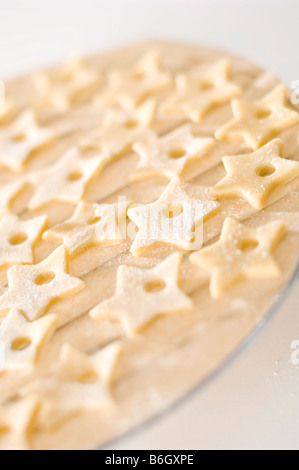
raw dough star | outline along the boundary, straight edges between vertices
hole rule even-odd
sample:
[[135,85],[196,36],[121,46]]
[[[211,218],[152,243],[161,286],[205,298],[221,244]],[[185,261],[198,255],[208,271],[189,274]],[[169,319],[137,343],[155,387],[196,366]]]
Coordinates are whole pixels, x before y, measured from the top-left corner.
[[14,199],[20,194],[27,184],[25,179],[21,179],[14,182],[0,185],[0,217],[10,212],[11,210],[11,205]]
[[250,205],[256,209],[261,210],[266,206],[268,197],[273,190],[280,185],[289,182],[299,176],[299,162],[284,159],[280,157],[281,153],[282,143],[281,139],[275,139],[263,147],[252,154],[224,157],[222,160],[228,175],[218,183],[214,188],[213,195],[218,198],[243,197],[248,201]]
[[40,406],[40,401],[36,398],[29,397],[20,401],[15,404],[3,406],[0,407],[0,450],[31,450],[30,436],[33,430],[35,425]]
[[65,343],[62,347],[60,353],[58,367],[59,373],[59,377],[61,380],[81,382],[82,383],[97,383],[108,388],[110,387],[113,379],[116,368],[122,349],[121,342],[114,342],[98,352],[90,355],[83,353],[68,343]]
[[137,64],[131,68],[111,72],[108,77],[108,89],[100,95],[99,100],[105,105],[118,104],[124,108],[130,110],[135,108],[152,95],[166,88],[171,85],[172,81],[171,75],[167,72],[163,70],[160,57],[157,53],[153,51],[143,56]]
[[36,187],[35,193],[32,198],[29,205],[29,209],[38,209],[52,202],[56,202],[63,201],[73,203],[78,203],[83,196],[87,186],[91,180],[106,164],[106,159],[102,155],[88,159],[82,159],[80,152],[77,148],[72,148],[62,159],[50,167],[35,173],[30,176],[31,181]]
[[110,391],[111,386],[114,375],[121,352],[121,346],[119,342],[111,344],[96,354],[89,356],[72,347],[69,343],[62,346],[57,366],[58,377],[45,378],[39,379],[24,388],[21,392],[22,396],[35,395],[41,400],[44,413],[44,424],[46,428],[56,427],[62,424],[73,416],[85,411],[94,411],[101,410],[112,405],[112,399]]
[[212,297],[218,298],[229,288],[237,282],[243,279],[255,279],[274,278],[280,276],[280,270],[271,253],[285,234],[286,228],[283,222],[277,221],[255,229],[250,228],[228,217],[224,223],[223,229],[220,238],[218,242],[193,254],[190,258],[193,263],[209,272],[211,276],[210,283],[210,289]]
[[29,323],[20,311],[16,309],[12,309],[4,320],[0,327],[0,341],[4,346],[4,363],[0,363],[0,374],[7,371],[24,369],[34,367],[40,350],[53,333],[58,323],[58,317],[55,315],[48,315],[34,322]]
[[128,216],[137,226],[139,230],[131,248],[131,252],[135,255],[139,255],[143,252],[148,250],[158,243],[164,243],[173,245],[184,250],[197,250],[202,244],[202,228],[205,221],[215,215],[220,210],[220,205],[216,201],[210,200],[202,200],[194,197],[190,197],[185,191],[186,186],[182,186],[178,180],[174,179],[168,186],[162,195],[157,201],[147,205],[134,207],[128,210]]
[[215,107],[222,105],[228,102],[234,97],[240,94],[240,88],[230,80],[230,63],[224,59],[216,63],[203,73],[201,70],[190,71],[190,75],[179,74],[176,78],[176,93],[163,104],[161,108],[162,114],[182,114],[189,117],[192,121],[197,123],[201,121],[207,113]]
[[180,128],[161,138],[154,137],[145,143],[135,143],[132,148],[139,156],[141,160],[132,179],[141,179],[145,177],[150,177],[158,175],[163,175],[171,179],[177,176],[181,176],[188,163],[201,158],[213,147],[215,143],[214,139],[210,138],[194,137],[192,134],[191,127],[187,125]]
[[85,150],[99,150],[104,154],[109,162],[119,155],[131,149],[133,143],[139,140],[148,140],[154,137],[154,132],[150,130],[150,126],[153,120],[156,106],[154,101],[148,100],[138,108],[130,112],[121,110],[115,111],[114,109],[107,118],[104,126],[101,126],[101,130],[95,132],[80,141],[80,147]]
[[94,203],[81,202],[77,208],[72,218],[65,222],[60,224],[46,232],[43,237],[45,240],[59,242],[62,240],[70,255],[74,255],[79,252],[92,246],[112,244],[122,241],[125,237],[125,233],[122,233],[122,224],[126,222],[128,202],[122,202],[114,204],[103,204],[101,205]]
[[176,253],[154,268],[149,270],[126,266],[120,266],[117,275],[117,284],[115,296],[101,303],[90,312],[91,317],[97,319],[119,319],[128,335],[131,336],[139,332],[144,328],[158,316],[167,314],[183,312],[192,309],[193,303],[191,299],[181,291],[178,285],[180,268],[182,259],[181,255]]
[[20,220],[15,214],[10,214],[3,217],[0,222],[0,269],[7,266],[19,264],[34,264],[34,255],[33,250],[42,233],[45,229],[48,222],[48,217],[44,216],[38,217],[24,221]]
[[67,258],[64,246],[57,249],[46,259],[37,265],[29,266],[15,266],[8,270],[8,289],[0,298],[0,310],[4,310],[12,308],[16,308],[23,312],[28,320],[33,321],[42,316],[50,305],[55,301],[75,294],[84,288],[84,283],[80,279],[70,276],[67,272]]
[[79,57],[69,62],[57,72],[52,74],[42,73],[36,76],[34,80],[39,94],[40,95],[35,106],[39,109],[50,107],[53,108],[59,112],[64,112],[68,111],[82,93],[99,84],[101,80],[99,75],[88,66],[83,59]]
[[288,107],[287,90],[284,85],[279,85],[269,93],[259,102],[251,102],[243,100],[232,100],[232,110],[234,115],[234,119],[219,129],[215,134],[217,139],[221,140],[225,140],[231,137],[242,137],[250,147],[256,150],[264,144],[276,134],[298,123],[299,121],[299,115],[297,111]]
[[37,122],[35,113],[31,111],[25,111],[20,116],[12,125],[12,127],[6,128],[0,131],[0,164],[14,171],[19,172],[23,170],[25,164],[32,154],[43,147],[47,145],[54,140],[54,133],[49,129],[45,127],[41,127]]

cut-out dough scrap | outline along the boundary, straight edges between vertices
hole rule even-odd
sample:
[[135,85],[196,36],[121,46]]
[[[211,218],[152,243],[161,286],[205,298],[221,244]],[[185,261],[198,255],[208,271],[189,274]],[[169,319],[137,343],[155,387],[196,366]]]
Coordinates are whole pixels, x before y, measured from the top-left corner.
[[45,232],[43,236],[45,240],[57,242],[63,241],[63,242],[69,253],[72,256],[79,252],[92,246],[112,244],[123,241],[126,235],[122,232],[122,228],[127,216],[127,208],[130,203],[126,202],[122,202],[114,204],[104,204],[100,205],[95,203],[81,202],[77,208],[72,218],[65,222]]
[[201,158],[216,144],[213,138],[193,137],[190,125],[188,125],[180,128],[161,138],[154,137],[146,143],[135,143],[132,148],[139,156],[141,160],[132,179],[141,179],[145,177],[151,177],[161,174],[171,179],[175,177],[181,176],[186,167],[190,162]]
[[109,120],[105,126],[101,126],[101,130],[95,132],[81,140],[80,147],[85,150],[99,150],[105,155],[108,161],[112,161],[113,157],[117,156],[130,149],[137,140],[146,141],[154,137],[154,132],[149,127],[153,120],[156,106],[154,100],[148,100],[138,108],[130,112],[119,110],[117,111],[113,110],[107,120]]
[[55,73],[50,74],[46,73],[38,74],[34,79],[39,96],[36,105],[38,110],[46,107],[53,108],[59,112],[65,112],[69,110],[81,94],[96,85],[101,83],[101,76],[91,69],[82,58],[79,57],[72,60]]
[[15,122],[9,127],[4,128],[0,132],[0,164],[16,172],[22,171],[27,161],[34,152],[49,144],[54,140],[55,136],[52,130],[46,127],[42,127],[38,124],[35,113],[29,110],[23,112]]
[[0,363],[0,374],[2,372],[32,368],[35,364],[41,349],[54,331],[59,319],[56,315],[48,315],[34,322],[29,323],[22,313],[16,309],[12,309],[4,320],[0,327],[0,341],[4,346],[4,364]]
[[46,228],[49,220],[47,216],[42,216],[23,221],[13,214],[10,214],[3,217],[0,222],[0,268],[7,266],[21,264],[34,264],[34,247],[40,238],[42,233]]
[[131,109],[135,108],[152,95],[168,87],[172,84],[172,78],[170,74],[163,69],[159,54],[154,51],[151,51],[144,55],[137,64],[131,68],[124,68],[123,70],[111,71],[108,76],[108,88],[100,95],[99,100],[104,104],[119,104],[125,109]]
[[299,113],[290,107],[287,98],[287,88],[283,85],[278,85],[276,88],[266,95],[263,99],[258,102],[251,102],[243,100],[232,100],[232,110],[234,115],[234,119],[219,129],[215,134],[217,139],[222,140],[226,140],[232,138],[239,137],[243,138],[250,147],[255,150],[266,143],[278,133],[298,123],[299,121]]
[[51,304],[60,299],[74,295],[84,288],[84,283],[80,279],[73,277],[68,274],[67,258],[65,248],[62,246],[57,249],[46,259],[37,265],[15,266],[8,270],[8,289],[0,298],[0,310],[16,308],[23,312],[28,320],[33,321],[37,319],[43,315]]
[[182,114],[189,117],[192,121],[197,123],[201,121],[207,113],[217,106],[222,105],[228,102],[234,97],[240,94],[241,90],[230,78],[230,63],[226,60],[221,60],[203,72],[200,70],[191,71],[189,76],[181,74],[176,77],[176,93],[165,102],[161,107],[162,114]]
[[244,197],[252,207],[259,210],[263,209],[267,203],[267,200],[272,191],[280,185],[291,181],[299,176],[299,163],[297,162],[281,158],[282,141],[279,139],[275,139],[263,147],[252,154],[235,156],[224,157],[222,160],[228,175],[216,185],[213,191],[213,195],[217,198]]
[[31,450],[32,446],[30,440],[33,431],[34,431],[40,407],[40,400],[34,397],[29,397],[15,403],[0,407],[0,450]]
[[57,376],[37,380],[25,387],[20,393],[24,396],[31,395],[39,397],[42,403],[42,411],[44,415],[43,423],[46,428],[56,427],[62,424],[73,416],[86,411],[92,411],[101,410],[111,407],[113,402],[110,390],[121,352],[121,344],[117,342],[108,346],[96,354],[89,356],[76,349],[69,344],[64,344],[61,349],[57,367]]
[[139,230],[131,248],[131,252],[136,256],[150,249],[155,245],[160,243],[164,243],[176,246],[184,250],[197,250],[202,244],[202,230],[204,222],[215,215],[220,209],[220,204],[212,200],[202,200],[194,197],[190,197],[186,192],[188,185],[183,185],[175,178],[168,186],[157,201],[147,205],[141,206],[137,206],[128,210],[128,216],[137,226]]
[[154,268],[149,270],[126,266],[120,266],[118,270],[116,292],[114,296],[100,304],[92,310],[90,314],[92,318],[99,319],[118,319],[121,323],[127,335],[132,336],[138,333],[159,316],[162,315],[183,312],[192,309],[193,305],[192,300],[178,287],[179,275],[182,258],[180,254],[176,253]]
[[20,194],[27,184],[26,180],[25,179],[21,179],[11,183],[3,184],[0,185],[0,217],[10,212],[11,212],[11,205],[14,199]]
[[63,201],[76,204],[80,201],[84,194],[88,184],[91,180],[106,164],[106,159],[102,155],[87,159],[82,158],[80,152],[77,148],[71,148],[64,156],[64,157],[52,166],[30,175],[30,180],[36,187],[35,192],[29,204],[29,208],[33,210],[38,209],[50,203]]
[[231,218],[227,218],[224,223],[223,229],[220,238],[218,242],[193,254],[190,258],[193,263],[210,273],[210,289],[212,297],[218,298],[228,289],[234,284],[241,280],[272,278],[280,276],[280,270],[272,255],[272,252],[284,235],[286,231],[286,227],[283,222],[277,221],[255,229],[249,228]]

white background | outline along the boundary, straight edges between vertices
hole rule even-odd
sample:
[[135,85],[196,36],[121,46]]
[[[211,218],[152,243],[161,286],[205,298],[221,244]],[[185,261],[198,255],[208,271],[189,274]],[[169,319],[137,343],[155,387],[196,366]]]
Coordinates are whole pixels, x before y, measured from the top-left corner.
[[[57,62],[76,52],[91,52],[140,39],[158,38],[177,40],[221,48],[245,57],[275,73],[288,84],[299,78],[298,61],[298,34],[299,0],[78,0],[0,0],[0,79],[43,65]],[[216,449],[299,448],[299,370],[289,364],[291,342],[299,338],[299,318],[297,308],[298,285],[281,310],[259,337],[237,360],[200,393],[196,394],[169,415],[160,419],[142,431],[138,430],[126,438],[112,445],[112,449]]]

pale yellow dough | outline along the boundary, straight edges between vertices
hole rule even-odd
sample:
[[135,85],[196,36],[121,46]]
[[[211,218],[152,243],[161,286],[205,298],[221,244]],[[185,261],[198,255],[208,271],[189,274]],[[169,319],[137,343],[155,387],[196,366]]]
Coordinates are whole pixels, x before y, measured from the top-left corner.
[[[246,61],[221,52],[174,44],[149,42],[69,62],[65,65],[7,83],[8,109],[0,108],[0,262],[0,449],[88,449],[105,444],[163,411],[199,384],[222,364],[261,322],[284,287],[295,274],[299,257],[299,180],[298,111],[290,104],[288,91],[275,77]],[[115,227],[110,233],[105,230],[107,224]],[[150,208],[155,220],[148,216]]]

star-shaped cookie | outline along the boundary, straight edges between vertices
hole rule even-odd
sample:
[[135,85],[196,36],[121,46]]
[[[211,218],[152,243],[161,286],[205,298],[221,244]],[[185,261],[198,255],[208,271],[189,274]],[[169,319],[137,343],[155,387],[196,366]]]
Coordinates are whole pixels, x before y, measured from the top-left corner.
[[135,66],[110,72],[108,76],[108,88],[100,95],[99,100],[105,105],[118,104],[124,108],[130,110],[138,106],[152,95],[170,86],[172,82],[172,78],[170,74],[163,69],[160,57],[155,51],[150,51],[141,58]]
[[98,150],[106,157],[109,162],[119,155],[131,149],[133,143],[140,139],[142,141],[151,139],[156,134],[149,128],[153,120],[156,106],[154,100],[148,100],[139,107],[131,111],[117,110],[112,110],[106,120],[106,124],[96,131],[90,134],[80,141],[80,147],[85,150]]
[[226,140],[232,138],[242,138],[254,151],[263,145],[280,132],[298,123],[299,121],[299,113],[290,107],[287,98],[287,88],[283,85],[278,85],[276,88],[266,95],[263,99],[258,102],[253,102],[242,100],[232,100],[232,110],[234,115],[234,119],[220,128],[215,134],[217,139],[222,140]]
[[90,356],[81,352],[69,344],[63,344],[56,368],[57,372],[57,377],[54,376],[47,378],[38,379],[27,386],[20,392],[22,396],[32,395],[40,398],[44,415],[45,428],[57,427],[65,421],[73,416],[85,411],[97,411],[112,405],[112,398],[110,390],[121,352],[121,345],[118,341],[109,345],[101,351]]
[[59,358],[58,367],[59,375],[60,379],[70,381],[76,381],[82,383],[97,383],[108,388],[110,388],[122,349],[121,342],[114,342],[98,352],[90,355],[83,353],[68,343],[64,344],[61,349]]
[[154,268],[149,270],[126,266],[120,266],[118,270],[116,292],[113,297],[103,302],[93,309],[90,314],[92,318],[99,319],[118,319],[121,323],[127,335],[132,336],[139,332],[143,329],[158,316],[186,311],[192,309],[193,303],[191,299],[183,293],[178,284],[179,280],[179,274],[182,258],[180,254],[176,253]]
[[280,272],[279,268],[272,255],[272,252],[284,235],[286,228],[283,222],[277,221],[255,229],[250,228],[238,222],[231,218],[227,218],[224,223],[223,229],[219,241],[212,245],[193,254],[190,258],[193,263],[210,273],[210,289],[212,297],[218,298],[228,289],[234,284],[243,279],[255,279],[274,278],[279,276]]
[[101,78],[99,74],[92,70],[87,64],[83,58],[78,57],[68,62],[64,67],[63,67],[56,72],[48,73],[39,73],[34,79],[35,84],[39,95],[36,104],[37,109],[41,109],[49,107],[60,112],[67,112],[76,102],[76,101],[82,93],[90,89],[101,82]]
[[128,210],[128,216],[137,226],[139,230],[131,248],[131,252],[136,256],[150,249],[157,244],[164,243],[175,246],[184,250],[197,250],[202,244],[202,235],[203,223],[208,219],[212,217],[220,210],[220,204],[212,200],[202,200],[195,197],[190,197],[187,193],[188,185],[184,186],[175,178],[168,186],[162,195],[157,201],[147,205],[137,206]]
[[242,197],[246,199],[250,205],[256,209],[261,210],[266,206],[268,198],[272,191],[279,186],[292,180],[299,176],[299,163],[297,162],[281,158],[282,142],[280,139],[275,139],[260,149],[251,154],[224,157],[222,160],[228,175],[216,185],[213,191],[213,195],[217,198],[227,198]]
[[124,222],[126,222],[128,202],[122,202],[114,204],[104,204],[100,205],[95,203],[81,202],[78,206],[72,218],[65,222],[60,224],[44,233],[43,239],[56,242],[63,241],[64,245],[68,250],[69,254],[73,256],[92,246],[114,244],[121,241],[125,238],[125,234],[121,230]]
[[33,152],[40,150],[43,147],[51,143],[55,137],[53,131],[48,128],[40,126],[37,121],[35,113],[29,110],[23,112],[15,122],[10,126],[0,131],[0,164],[16,172],[22,171],[28,159],[32,156]]
[[240,94],[240,87],[230,79],[230,64],[227,60],[223,59],[212,65],[208,70],[202,71],[201,69],[190,72],[190,75],[181,74],[176,77],[176,93],[162,104],[161,109],[162,114],[171,114],[188,116],[192,121],[196,123],[200,122],[209,111],[216,107],[224,104],[228,102],[234,97]]
[[20,400],[14,404],[6,405],[2,405],[0,408],[0,450],[31,450],[32,444],[31,446],[30,438],[36,424],[38,414],[40,407],[40,402],[37,398],[30,397]]
[[80,201],[84,194],[88,184],[91,180],[106,164],[106,159],[101,155],[87,159],[82,159],[80,151],[76,148],[72,148],[65,154],[63,158],[53,165],[47,168],[30,175],[30,180],[36,187],[35,192],[29,204],[29,208],[34,210],[42,207],[52,202],[64,201],[77,204]]
[[23,221],[13,214],[10,214],[3,217],[0,222],[0,269],[11,265],[24,264],[34,264],[34,247],[40,238],[48,223],[48,216],[43,216]]
[[65,248],[62,246],[57,249],[46,259],[37,265],[15,266],[8,270],[8,289],[0,298],[0,310],[4,310],[16,308],[23,312],[28,320],[33,321],[40,317],[46,312],[48,307],[58,300],[75,294],[84,288],[84,283],[80,279],[70,276],[67,272],[68,268]]
[[194,137],[190,126],[186,125],[161,138],[154,136],[148,142],[140,143],[138,142],[133,145],[133,150],[140,156],[140,162],[132,179],[138,179],[150,177],[162,174],[170,179],[181,176],[187,166],[190,162],[201,158],[214,146],[215,142],[213,138]]
[[0,374],[7,371],[31,368],[35,365],[40,350],[53,333],[58,323],[58,317],[55,315],[48,315],[32,323],[28,322],[21,312],[16,309],[12,309],[4,320],[0,327],[0,341],[4,346],[4,364],[0,363]]

